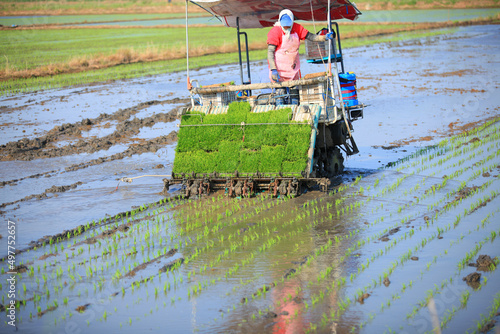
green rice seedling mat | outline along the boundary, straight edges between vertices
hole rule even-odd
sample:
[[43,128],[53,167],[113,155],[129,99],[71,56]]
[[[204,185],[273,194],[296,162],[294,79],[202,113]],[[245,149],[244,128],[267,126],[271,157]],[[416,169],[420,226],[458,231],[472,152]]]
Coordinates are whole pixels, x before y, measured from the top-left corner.
[[259,113],[252,113],[250,105],[246,102],[234,102],[229,105],[227,114],[207,115],[196,111],[192,111],[182,116],[173,170],[174,173],[209,173],[216,172],[221,174],[245,173],[281,173],[285,176],[301,176],[302,172],[306,170],[311,137],[311,125],[306,122],[291,121],[293,111],[289,108]]

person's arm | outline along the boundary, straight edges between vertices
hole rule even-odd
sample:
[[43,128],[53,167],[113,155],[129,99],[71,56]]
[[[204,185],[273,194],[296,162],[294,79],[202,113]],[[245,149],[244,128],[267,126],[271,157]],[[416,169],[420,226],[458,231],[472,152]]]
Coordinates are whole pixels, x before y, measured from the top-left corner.
[[272,44],[268,44],[268,59],[269,67],[271,71],[271,77],[273,81],[278,82],[280,81],[280,77],[278,72],[277,69],[274,56],[277,46]]
[[333,32],[323,35],[312,34],[309,32],[308,31],[306,38],[307,40],[315,42],[323,42],[327,40],[325,39],[331,39],[335,38],[335,33]]
[[277,48],[277,46],[272,44],[268,44],[268,48],[267,57],[270,69],[273,70],[273,69],[277,69],[274,55]]

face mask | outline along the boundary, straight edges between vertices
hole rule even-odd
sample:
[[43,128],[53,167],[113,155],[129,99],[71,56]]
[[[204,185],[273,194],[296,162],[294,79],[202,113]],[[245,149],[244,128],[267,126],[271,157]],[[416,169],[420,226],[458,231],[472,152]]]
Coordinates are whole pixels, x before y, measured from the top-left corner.
[[289,39],[291,38],[290,36],[291,30],[291,26],[289,29],[285,29],[282,27],[283,32],[285,33],[285,37]]

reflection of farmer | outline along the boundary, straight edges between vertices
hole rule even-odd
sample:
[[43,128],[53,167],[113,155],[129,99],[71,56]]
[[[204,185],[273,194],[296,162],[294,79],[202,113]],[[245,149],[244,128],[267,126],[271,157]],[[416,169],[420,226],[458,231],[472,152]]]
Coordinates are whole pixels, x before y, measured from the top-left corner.
[[300,62],[298,53],[301,40],[307,39],[311,41],[323,42],[327,39],[332,39],[334,34],[330,32],[326,35],[320,35],[312,34],[299,24],[294,23],[294,15],[290,10],[286,9],[280,12],[278,20],[268,34],[267,45],[268,43],[268,60],[270,71],[270,76],[271,80],[276,82],[281,81],[297,80],[300,76]]

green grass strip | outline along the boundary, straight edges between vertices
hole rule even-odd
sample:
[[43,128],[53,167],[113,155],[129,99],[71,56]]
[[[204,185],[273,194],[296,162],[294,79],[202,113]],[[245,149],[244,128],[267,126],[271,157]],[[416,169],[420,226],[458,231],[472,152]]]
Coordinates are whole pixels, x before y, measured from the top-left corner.
[[[155,34],[159,34],[168,29],[151,33],[156,29],[103,29],[106,33],[89,40],[82,37],[81,33],[92,34],[93,29],[82,29],[78,33],[67,30],[59,30],[67,33],[51,39],[45,35],[27,31],[24,37],[20,35],[7,35],[5,31],[0,31],[0,44],[3,56],[0,60],[0,65],[3,69],[7,66],[18,69],[34,67],[49,63],[55,59],[63,60],[70,59],[76,55],[89,55],[97,53],[111,53],[126,45],[139,50],[150,45],[155,47],[161,45],[167,36],[162,39],[157,39]],[[84,85],[177,72],[186,68],[186,59],[181,59],[127,64],[101,69],[42,77],[35,77],[24,79],[11,79],[0,82],[0,96],[80,85]],[[405,33],[388,36],[381,36],[373,38],[357,38],[344,40],[342,44],[343,48],[347,48],[386,42],[399,41],[452,33],[455,29]],[[190,70],[211,66],[238,63],[238,53],[226,53],[222,54],[214,54],[197,57],[190,57]],[[219,32],[216,43],[222,43],[235,40],[234,29],[222,28],[210,28],[210,36],[215,35]],[[266,29],[250,30],[252,34],[248,40],[265,40]],[[250,51],[250,60],[265,60],[267,55],[266,50]],[[113,39],[111,34],[135,35],[135,38],[122,38],[122,43],[115,43],[105,44]],[[180,41],[169,42],[168,47],[178,47],[184,45]],[[195,46],[204,47],[205,41],[214,39],[210,37],[201,42],[193,41]],[[355,31],[351,26],[345,26],[342,31]],[[86,48],[91,42],[100,44],[92,47]],[[57,32],[58,30],[46,30],[45,34]],[[301,46],[301,53],[304,53],[304,42]],[[64,40],[74,38],[74,42]],[[46,46],[52,44],[52,48]]]

